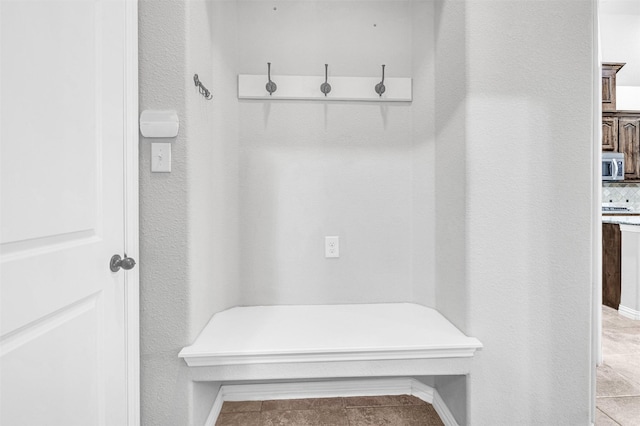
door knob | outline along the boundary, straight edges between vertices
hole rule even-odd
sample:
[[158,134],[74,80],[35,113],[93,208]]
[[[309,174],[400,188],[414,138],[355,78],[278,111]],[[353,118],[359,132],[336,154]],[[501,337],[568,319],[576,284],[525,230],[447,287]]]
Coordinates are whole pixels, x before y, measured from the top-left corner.
[[110,268],[112,272],[118,272],[121,268],[125,270],[129,270],[133,268],[136,264],[134,259],[126,256],[122,259],[120,255],[117,254],[111,257],[110,264]]

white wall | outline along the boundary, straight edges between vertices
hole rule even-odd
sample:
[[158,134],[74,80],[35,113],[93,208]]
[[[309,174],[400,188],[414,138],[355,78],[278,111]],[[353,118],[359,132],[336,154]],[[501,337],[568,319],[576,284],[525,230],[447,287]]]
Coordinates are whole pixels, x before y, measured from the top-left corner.
[[[228,6],[228,2],[212,3],[193,0],[145,0],[139,2],[140,109],[177,109],[181,124],[178,137],[168,140],[152,140],[141,137],[140,145],[141,347],[141,373],[142,425],[172,425],[203,424],[219,386],[215,383],[195,383],[191,381],[187,366],[178,356],[179,350],[192,342],[214,313],[237,304],[239,299],[238,270],[238,234],[237,109],[227,108],[230,99],[235,99],[235,71],[226,69],[221,57],[234,48],[235,32],[233,14],[215,12]],[[172,173],[150,173],[150,145],[152,141],[170,141],[172,145]],[[195,72],[214,94],[214,101],[206,101],[192,83]]]
[[[414,103],[390,104],[335,102],[240,101],[240,215],[241,273],[243,304],[304,304],[411,301],[414,293],[414,253],[418,253],[416,287],[424,304],[433,304],[433,241],[429,206],[433,205],[432,155],[433,63],[429,55],[434,50],[429,32],[432,19],[429,5],[422,5],[416,15],[410,1],[346,2],[325,1],[272,3],[241,1],[238,5],[238,73],[265,74],[267,61],[272,63],[272,74],[321,75],[327,62],[330,75],[357,76],[377,76],[381,65],[386,63],[386,77],[415,77]],[[340,235],[340,259],[324,259],[324,236]],[[420,209],[419,229],[414,229],[414,205]],[[427,33],[426,38],[414,38],[414,33]],[[416,155],[427,160],[416,166]],[[414,192],[415,172],[420,177]],[[420,53],[415,63],[413,53]]]
[[[451,401],[466,385],[467,403],[466,418],[471,425],[533,425],[544,424],[589,425],[590,377],[596,364],[591,359],[591,235],[593,114],[593,48],[593,5],[589,2],[561,1],[546,2],[530,1],[515,2],[470,0],[463,3],[446,0],[439,15],[441,30],[445,30],[436,49],[464,50],[463,95],[452,77],[443,81],[461,103],[459,116],[465,132],[457,132],[465,141],[448,155],[440,150],[442,136],[452,135],[445,122],[438,134],[438,150],[444,163],[464,156],[465,185],[449,188],[464,211],[465,233],[452,241],[445,235],[438,234],[438,246],[454,255],[466,254],[463,265],[454,258],[454,267],[464,266],[465,275],[448,290],[449,282],[438,281],[438,305],[457,322],[464,322],[463,331],[482,340],[484,347],[476,356],[467,384],[444,380],[436,383]],[[450,291],[466,301],[464,314],[447,302]],[[549,206],[570,206],[571,214],[560,215]],[[454,31],[464,18],[464,38]],[[437,77],[441,67],[451,68],[448,63],[437,61]],[[456,412],[459,420],[465,421],[465,413]]]
[[412,258],[413,302],[435,307],[436,293],[436,270],[435,266],[436,240],[436,192],[435,119],[436,102],[435,69],[435,34],[434,27],[435,17],[434,2],[412,0],[411,4],[412,26],[412,74],[413,80],[412,127],[413,133],[412,172],[413,176],[412,187],[413,192],[412,231]]
[[[240,293],[238,255],[238,117],[235,85],[236,81],[235,66],[231,53],[236,50],[235,39],[236,35],[235,14],[233,3],[226,1],[189,0],[187,26],[187,70],[185,74],[186,100],[185,123],[189,138],[186,142],[187,158],[189,244],[186,248],[189,252],[190,280],[190,336],[195,338],[214,313],[228,308],[238,302]],[[193,82],[195,72],[215,98],[210,101],[201,96]]]
[[[188,252],[184,249],[188,244],[187,222],[186,159],[186,134],[184,127],[172,144],[173,161],[171,174],[150,174],[150,140],[140,137],[140,265],[141,311],[140,316],[141,338],[141,416],[143,425],[159,425],[180,424],[180,419],[189,418],[188,375],[176,356],[181,346],[185,344],[189,333],[187,292],[188,288]],[[169,108],[177,110],[181,120],[185,120],[184,107],[184,77],[186,73],[184,56],[186,11],[183,2],[168,0],[139,2],[139,70],[140,110]]]
[[601,47],[602,61],[607,62],[625,62],[626,64],[617,75],[617,110],[640,110],[640,2],[634,1],[608,0],[601,0],[601,5],[599,17],[600,21]]
[[[436,108],[435,113],[436,133],[435,166],[436,212],[435,222],[436,236],[435,268],[436,280],[436,307],[445,317],[464,332],[468,333],[467,316],[468,297],[467,292],[466,269],[466,187],[468,177],[466,171],[466,144],[467,140],[466,117],[466,13],[465,1],[436,1],[434,30],[436,39],[435,50],[436,90],[435,94]],[[435,378],[435,387],[454,415],[459,425],[467,425],[467,381],[465,377],[445,376]]]
[[436,236],[436,307],[455,325],[465,331],[466,325],[467,300],[466,287],[466,250],[465,244],[466,228],[466,187],[468,177],[466,173],[466,55],[465,2],[447,1],[436,1],[435,37],[436,87],[435,98],[436,148],[435,153],[436,218],[435,222]]

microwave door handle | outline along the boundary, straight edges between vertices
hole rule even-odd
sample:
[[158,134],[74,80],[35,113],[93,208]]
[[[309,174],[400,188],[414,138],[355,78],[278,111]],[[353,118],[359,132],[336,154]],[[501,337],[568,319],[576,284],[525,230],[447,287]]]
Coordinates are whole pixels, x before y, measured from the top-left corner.
[[612,178],[616,179],[618,175],[619,171],[618,161],[616,159],[612,159],[613,169],[614,170],[613,173]]

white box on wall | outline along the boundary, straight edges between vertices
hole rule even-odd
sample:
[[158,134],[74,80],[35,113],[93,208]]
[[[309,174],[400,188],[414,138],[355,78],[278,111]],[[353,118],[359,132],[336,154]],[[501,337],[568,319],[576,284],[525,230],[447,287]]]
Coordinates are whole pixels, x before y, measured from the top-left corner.
[[141,113],[140,120],[140,131],[143,136],[149,138],[171,138],[177,136],[179,128],[179,119],[176,111],[172,110],[145,110]]

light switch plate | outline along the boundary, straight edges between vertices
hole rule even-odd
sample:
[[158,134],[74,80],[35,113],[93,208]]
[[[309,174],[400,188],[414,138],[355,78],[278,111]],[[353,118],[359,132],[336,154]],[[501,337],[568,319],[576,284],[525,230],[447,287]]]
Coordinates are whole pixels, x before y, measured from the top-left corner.
[[171,172],[171,143],[151,143],[151,172]]

